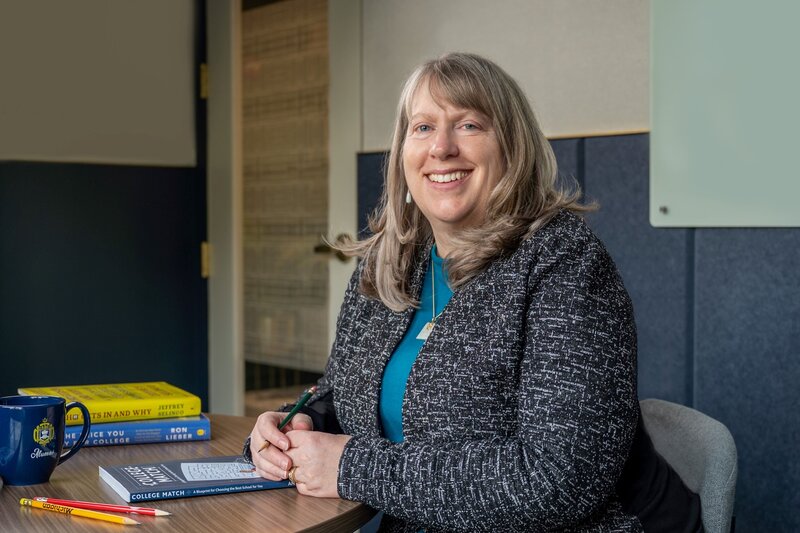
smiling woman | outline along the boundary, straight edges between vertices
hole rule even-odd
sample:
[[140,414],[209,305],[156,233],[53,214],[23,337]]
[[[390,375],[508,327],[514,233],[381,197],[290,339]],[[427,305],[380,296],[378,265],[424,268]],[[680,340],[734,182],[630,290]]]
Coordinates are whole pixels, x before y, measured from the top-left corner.
[[426,82],[418,87],[411,101],[411,114],[403,152],[403,167],[406,183],[413,199],[431,226],[440,256],[447,257],[453,248],[452,238],[462,229],[479,226],[485,221],[489,197],[505,170],[500,148],[491,119],[477,111],[458,108],[433,96],[430,83]]
[[518,84],[494,63],[471,54],[450,54],[420,66],[406,83],[401,97],[381,205],[370,224],[373,236],[338,247],[363,259],[350,281],[338,321],[336,339],[317,392],[285,434],[277,429],[282,413],[262,413],[251,434],[248,450],[259,473],[269,479],[293,478],[300,493],[358,500],[384,512],[382,531],[420,531],[700,531],[699,502],[655,451],[643,427],[636,390],[636,333],[630,300],[615,266],[601,242],[579,218],[578,192],[559,191],[553,154]]

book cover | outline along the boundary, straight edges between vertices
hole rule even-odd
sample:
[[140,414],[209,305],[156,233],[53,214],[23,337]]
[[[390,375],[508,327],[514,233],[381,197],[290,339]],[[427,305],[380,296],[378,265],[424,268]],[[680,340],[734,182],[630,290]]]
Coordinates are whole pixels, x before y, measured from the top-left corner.
[[[199,415],[201,410],[200,398],[184,390],[165,382],[141,382],[139,383],[124,383],[70,386],[18,388],[18,393],[24,395],[42,395],[63,397],[68,401],[78,401],[84,404],[90,413],[92,423],[104,423],[117,421],[180,417]],[[83,418],[79,410],[73,409],[67,415],[66,425],[82,424]]]
[[179,498],[291,487],[290,481],[270,481],[260,477],[252,471],[252,465],[240,456],[220,456],[213,457],[172,460],[158,463],[105,466],[99,466],[100,478],[105,482],[127,502],[136,502]]
[[[187,417],[113,422],[96,424],[92,422],[89,434],[84,446],[101,446],[169,442],[179,442],[209,440],[211,436],[211,422],[204,414],[192,417]],[[71,447],[77,440],[83,426],[67,426],[65,430],[64,446]]]

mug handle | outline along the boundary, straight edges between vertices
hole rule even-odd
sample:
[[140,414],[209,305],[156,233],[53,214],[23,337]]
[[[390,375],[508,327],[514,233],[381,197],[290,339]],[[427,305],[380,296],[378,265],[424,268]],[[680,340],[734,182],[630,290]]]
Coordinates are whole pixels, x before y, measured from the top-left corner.
[[79,437],[70,449],[63,452],[59,458],[58,465],[59,465],[74,455],[83,445],[88,437],[91,423],[90,418],[90,414],[87,408],[82,403],[75,401],[66,404],[65,409],[65,413],[74,408],[81,410],[83,417],[83,428]]

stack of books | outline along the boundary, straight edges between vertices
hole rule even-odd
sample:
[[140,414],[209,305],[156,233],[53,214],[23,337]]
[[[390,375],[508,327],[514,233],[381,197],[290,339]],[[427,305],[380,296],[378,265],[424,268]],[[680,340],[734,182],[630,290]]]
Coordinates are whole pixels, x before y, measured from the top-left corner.
[[[177,442],[209,440],[211,435],[209,419],[201,413],[200,397],[165,382],[142,382],[110,384],[52,387],[34,387],[18,389],[19,394],[64,397],[67,402],[76,401],[83,403],[90,413],[91,419],[90,433],[84,446],[100,446],[165,442]],[[73,409],[67,413],[64,447],[72,446],[77,440],[82,429],[83,417],[79,410]]]

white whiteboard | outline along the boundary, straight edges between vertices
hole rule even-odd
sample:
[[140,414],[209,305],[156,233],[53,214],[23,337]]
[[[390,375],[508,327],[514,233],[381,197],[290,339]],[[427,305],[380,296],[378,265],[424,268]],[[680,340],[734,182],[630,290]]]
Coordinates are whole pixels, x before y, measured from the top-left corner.
[[798,130],[800,123],[800,32],[796,28],[800,15],[800,3],[792,0],[651,0],[651,90],[650,221],[653,226],[702,227],[800,226],[800,172],[796,163]]
[[196,158],[194,126],[194,5],[192,0],[95,0],[15,2],[3,0],[0,9],[0,160],[83,162],[178,166],[194,166]]

